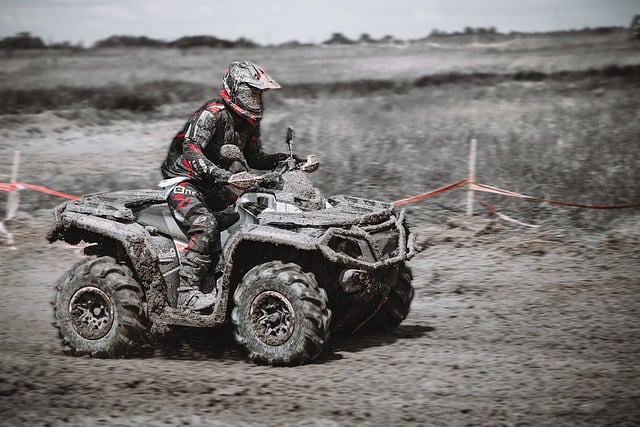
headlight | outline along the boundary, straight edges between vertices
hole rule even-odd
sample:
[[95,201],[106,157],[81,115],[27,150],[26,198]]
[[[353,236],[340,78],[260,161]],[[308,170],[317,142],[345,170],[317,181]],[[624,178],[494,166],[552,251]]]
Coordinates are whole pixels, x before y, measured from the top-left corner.
[[328,245],[332,250],[340,254],[343,254],[351,258],[360,260],[371,261],[376,261],[366,240],[360,239],[355,237],[335,235],[329,240]]

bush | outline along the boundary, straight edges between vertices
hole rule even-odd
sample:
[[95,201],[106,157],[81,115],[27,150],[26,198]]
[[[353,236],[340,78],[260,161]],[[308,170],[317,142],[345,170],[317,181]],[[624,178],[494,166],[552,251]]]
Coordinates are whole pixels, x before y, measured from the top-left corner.
[[241,38],[236,41],[231,41],[217,38],[213,36],[200,35],[198,36],[186,36],[168,43],[168,47],[175,47],[185,49],[198,47],[221,48],[240,48],[257,47],[257,44],[245,38]]
[[129,47],[160,47],[167,46],[165,42],[160,40],[152,39],[145,36],[135,37],[137,36],[111,36],[109,38],[97,41],[94,45],[95,48],[106,48]]
[[354,41],[348,38],[341,33],[333,33],[330,39],[329,39],[322,43],[325,44],[334,45],[338,44],[343,45],[354,44]]
[[14,36],[5,38],[0,41],[0,48],[9,50],[18,49],[41,49],[46,47],[45,43],[44,43],[40,37],[36,37],[32,36],[29,32],[21,32]]

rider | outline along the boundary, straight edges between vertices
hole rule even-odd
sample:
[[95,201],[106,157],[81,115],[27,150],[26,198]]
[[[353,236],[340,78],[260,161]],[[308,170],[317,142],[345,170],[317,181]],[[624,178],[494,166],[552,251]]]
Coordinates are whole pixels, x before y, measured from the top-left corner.
[[167,200],[173,215],[186,231],[190,238],[179,273],[180,279],[178,290],[178,307],[198,311],[215,304],[216,292],[204,293],[200,290],[200,285],[212,262],[209,247],[219,237],[218,222],[210,210],[219,211],[232,204],[236,198],[225,185],[232,174],[224,168],[229,166],[219,153],[223,144],[233,144],[239,147],[251,168],[265,170],[272,169],[289,156],[285,153],[267,154],[263,152],[260,137],[260,123],[263,113],[262,95],[265,90],[281,88],[259,65],[246,61],[238,61],[230,64],[223,77],[223,89],[219,92],[220,98],[208,101],[197,110],[174,137],[167,156],[161,167],[165,185],[170,184]]

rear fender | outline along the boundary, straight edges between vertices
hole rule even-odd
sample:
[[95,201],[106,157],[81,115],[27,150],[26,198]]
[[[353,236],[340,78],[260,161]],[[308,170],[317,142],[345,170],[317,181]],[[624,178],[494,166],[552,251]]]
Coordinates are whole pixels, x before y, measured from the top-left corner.
[[118,242],[126,253],[136,276],[143,286],[149,306],[150,315],[161,310],[166,305],[165,292],[165,283],[158,265],[158,255],[152,251],[153,246],[144,227],[136,223],[124,223],[80,213],[66,211],[56,213],[57,226],[50,232],[47,238],[51,242],[61,239],[75,244],[83,237],[92,235],[102,237]]

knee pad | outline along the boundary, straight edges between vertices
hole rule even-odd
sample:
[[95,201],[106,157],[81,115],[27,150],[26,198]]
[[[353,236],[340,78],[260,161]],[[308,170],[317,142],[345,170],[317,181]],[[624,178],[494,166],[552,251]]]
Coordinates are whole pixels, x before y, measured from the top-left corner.
[[199,207],[188,214],[188,221],[193,232],[198,231],[208,240],[214,238],[217,233],[218,223],[214,215],[205,207]]

